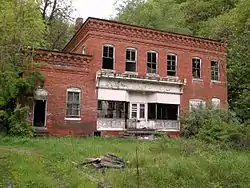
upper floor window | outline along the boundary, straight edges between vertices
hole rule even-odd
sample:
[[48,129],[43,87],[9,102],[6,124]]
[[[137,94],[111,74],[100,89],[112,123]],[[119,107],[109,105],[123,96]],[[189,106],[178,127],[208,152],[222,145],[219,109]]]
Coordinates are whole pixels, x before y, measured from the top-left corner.
[[157,53],[155,52],[149,51],[151,52],[147,52],[147,73],[157,73]]
[[82,54],[85,55],[86,55],[86,46],[83,46],[82,50]]
[[67,108],[66,111],[66,116],[69,118],[79,118],[80,116],[80,96],[81,90],[77,88],[68,88],[67,91],[67,98],[66,102],[67,106],[65,107]]
[[211,61],[211,80],[218,81],[219,79],[219,63],[215,61]]
[[136,68],[137,66],[137,53],[136,49],[131,48],[127,48],[126,51],[126,71],[134,72],[138,71],[136,69],[138,68]]
[[114,47],[110,45],[104,45],[103,48],[102,63],[102,68],[105,69],[114,69]]
[[197,58],[193,58],[192,61],[192,74],[193,78],[200,79],[201,79],[201,59]]
[[177,59],[176,55],[167,55],[167,75],[170,76],[176,76]]

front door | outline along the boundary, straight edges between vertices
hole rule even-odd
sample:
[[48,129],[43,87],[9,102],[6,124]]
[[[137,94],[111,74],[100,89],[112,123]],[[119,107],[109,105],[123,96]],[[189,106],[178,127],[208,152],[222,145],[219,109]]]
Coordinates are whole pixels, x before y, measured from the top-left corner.
[[33,126],[38,127],[45,127],[46,119],[46,100],[35,100],[34,103],[34,113]]
[[145,103],[130,103],[130,116],[131,124],[131,128],[135,128],[138,129],[147,127],[147,104]]

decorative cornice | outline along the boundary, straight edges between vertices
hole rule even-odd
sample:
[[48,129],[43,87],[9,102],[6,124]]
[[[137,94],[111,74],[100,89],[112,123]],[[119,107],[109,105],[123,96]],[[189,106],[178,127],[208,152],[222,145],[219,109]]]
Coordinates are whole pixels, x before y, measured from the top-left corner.
[[40,62],[44,62],[50,65],[66,67],[78,67],[88,69],[91,61],[92,60],[92,56],[87,56],[79,54],[66,53],[54,51],[42,50],[29,50],[28,53],[33,59],[35,61]]
[[67,45],[63,51],[69,51],[75,47],[80,41],[89,31],[93,32],[94,31],[112,34],[116,35],[117,37],[121,36],[129,38],[138,38],[142,39],[146,41],[157,41],[165,43],[169,43],[179,45],[184,45],[189,47],[200,48],[208,50],[218,51],[222,52],[226,52],[226,43],[216,41],[212,40],[195,37],[162,31],[154,29],[121,23],[113,21],[93,18],[88,18],[79,30]]

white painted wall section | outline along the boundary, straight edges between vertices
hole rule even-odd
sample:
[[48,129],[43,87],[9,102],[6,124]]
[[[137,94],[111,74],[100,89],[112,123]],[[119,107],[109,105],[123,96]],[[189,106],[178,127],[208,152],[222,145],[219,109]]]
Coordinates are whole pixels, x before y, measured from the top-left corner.
[[123,90],[119,90],[105,89],[98,89],[98,100],[102,100],[119,101],[129,101],[128,95],[127,91]]

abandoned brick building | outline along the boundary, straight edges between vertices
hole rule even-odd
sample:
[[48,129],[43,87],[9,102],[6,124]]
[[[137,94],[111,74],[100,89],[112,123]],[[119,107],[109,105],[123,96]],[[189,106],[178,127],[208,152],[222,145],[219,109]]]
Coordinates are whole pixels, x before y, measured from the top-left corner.
[[35,50],[35,60],[45,62],[40,68],[45,77],[44,86],[37,89],[31,108],[30,118],[33,125],[37,130],[59,135],[79,134],[90,135],[97,131],[104,135],[116,135],[130,128],[148,128],[169,133],[173,135],[178,135],[180,128],[180,116],[187,110],[191,110],[201,104],[206,105],[212,104],[215,108],[227,108],[226,50],[226,45],[221,42],[172,33],[120,23],[112,21],[93,18],[89,18],[84,22],[80,17],[76,22],[76,33],[61,52],[41,50]]

